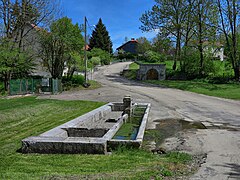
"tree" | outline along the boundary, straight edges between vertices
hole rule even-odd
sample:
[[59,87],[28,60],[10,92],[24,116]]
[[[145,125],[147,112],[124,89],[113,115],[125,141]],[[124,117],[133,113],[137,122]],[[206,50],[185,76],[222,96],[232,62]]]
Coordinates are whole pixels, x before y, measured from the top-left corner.
[[155,0],[156,4],[156,5],[153,6],[151,11],[148,11],[144,13],[140,19],[143,25],[139,28],[145,31],[149,31],[159,29],[162,36],[168,37],[168,35],[171,39],[175,39],[175,55],[173,69],[174,71],[176,68],[176,62],[180,60],[181,48],[181,41],[183,28],[183,24],[185,23],[187,11],[188,9],[186,5],[185,0]]
[[4,24],[3,28],[5,32],[4,37],[6,37],[10,39],[14,39],[14,43],[18,44],[19,48],[24,48],[23,38],[31,31],[31,29],[26,31],[26,26],[31,23],[32,24],[37,25],[41,24],[41,25],[45,26],[53,21],[58,12],[58,1],[46,0],[0,0],[0,12],[1,24]]
[[139,37],[141,38],[137,38],[137,43],[138,41],[137,48],[137,52],[140,54],[144,54],[146,51],[151,50],[152,46],[151,47],[151,42],[146,39],[148,38],[144,37]]
[[102,23],[102,19],[100,18],[97,25],[96,26],[92,33],[92,35],[90,39],[90,43],[89,45],[91,49],[95,48],[99,48],[109,53],[111,53],[113,52],[112,47],[112,43],[108,32],[105,25]]
[[[82,49],[84,45],[84,41],[79,27],[78,24],[74,25],[70,19],[66,17],[64,17],[52,23],[50,27],[51,32],[43,31],[41,33],[41,45],[42,51],[41,56],[47,66],[47,67],[53,78],[61,78],[65,64],[66,64],[73,66],[77,66],[75,65],[77,64],[72,62],[76,62],[76,53],[79,53]],[[76,67],[68,67],[71,69],[76,69]]]
[[26,52],[22,52],[18,47],[15,47],[13,43],[8,41],[5,37],[5,39],[2,39],[0,43],[0,77],[1,75],[4,82],[4,89],[9,92],[9,83],[12,77],[15,76],[26,76],[33,68],[33,64]]
[[199,52],[200,61],[199,68],[199,75],[204,75],[204,43],[205,41],[212,42],[215,40],[217,29],[217,21],[216,6],[214,5],[214,1],[210,0],[195,0],[194,3],[194,11],[192,11],[194,18],[195,27],[194,28],[194,37],[196,41],[197,48]]
[[33,68],[33,62],[35,54],[31,52],[35,51],[33,50],[31,44],[26,44],[26,37],[29,33],[34,27],[30,28],[25,28],[32,23],[37,24],[45,24],[51,20],[55,14],[56,7],[56,1],[48,0],[0,0],[0,12],[1,36],[1,61],[2,67],[0,72],[0,76],[4,76],[5,85],[5,89],[9,89],[9,82],[13,74],[16,76],[21,77],[21,75],[29,73]]
[[88,54],[88,58],[91,59],[94,57],[99,57],[100,59],[100,61],[102,65],[106,65],[110,64],[111,60],[111,57],[109,53],[99,48],[93,48]]
[[171,40],[170,39],[170,38],[162,36],[163,35],[159,34],[154,38],[153,37],[152,47],[153,51],[157,52],[161,54],[170,56],[172,55],[173,45]]
[[231,61],[232,67],[234,71],[235,79],[239,80],[239,71],[240,57],[240,53],[238,49],[239,42],[238,39],[238,33],[237,28],[239,20],[240,12],[239,14],[240,8],[240,1],[238,0],[217,0],[218,9],[220,17],[220,29],[224,34],[226,42],[227,54]]

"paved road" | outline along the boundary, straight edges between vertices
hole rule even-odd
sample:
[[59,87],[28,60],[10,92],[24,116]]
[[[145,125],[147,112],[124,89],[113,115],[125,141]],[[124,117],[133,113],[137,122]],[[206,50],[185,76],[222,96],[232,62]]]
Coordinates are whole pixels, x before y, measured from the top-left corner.
[[156,124],[156,120],[171,119],[177,119],[182,118],[189,121],[200,121],[207,126],[212,128],[208,129],[201,129],[194,131],[187,131],[182,133],[181,137],[168,138],[164,144],[166,148],[173,148],[195,154],[200,154],[207,153],[207,158],[205,163],[201,165],[200,169],[198,171],[191,179],[215,179],[219,180],[232,179],[240,179],[240,101],[230,100],[206,96],[174,89],[164,88],[127,80],[119,76],[119,72],[130,64],[126,62],[103,67],[101,67],[95,74],[95,79],[102,83],[103,87],[99,89],[77,92],[68,92],[55,96],[51,96],[51,98],[64,99],[82,99],[87,100],[112,102],[121,101],[124,95],[131,95],[135,102],[150,102],[152,105],[147,129],[154,129]]

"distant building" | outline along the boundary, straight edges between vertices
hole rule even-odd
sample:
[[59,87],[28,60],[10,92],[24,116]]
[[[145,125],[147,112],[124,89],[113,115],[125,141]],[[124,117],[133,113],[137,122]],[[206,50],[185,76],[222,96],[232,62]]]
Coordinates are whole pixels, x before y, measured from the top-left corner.
[[118,53],[122,51],[126,53],[127,53],[137,54],[137,49],[138,41],[133,38],[131,40],[125,43],[119,47],[117,49]]
[[[204,41],[202,45],[203,45],[203,50],[204,54],[206,54],[210,55],[213,59],[217,59],[221,61],[223,61],[225,57],[224,52],[224,45],[223,45],[219,42],[214,42]],[[190,43],[190,47],[197,48],[198,46],[198,42],[196,41],[191,41]]]
[[214,43],[210,43],[207,41],[206,40],[203,44],[204,48],[204,52],[207,52],[211,54],[212,56],[213,57],[220,60],[221,61],[223,61],[225,56],[224,55],[224,45],[222,45],[222,44],[218,42]]
[[39,57],[39,53],[40,54],[42,50],[40,42],[40,37],[39,35],[40,31],[45,31],[44,29],[37,26],[33,24],[27,24],[24,29],[23,48],[26,49],[30,49],[32,53],[32,57],[34,58],[34,62],[35,66],[33,70],[30,75],[33,76],[37,76],[49,78],[51,77],[51,75],[47,68],[47,64],[46,66],[42,58]]

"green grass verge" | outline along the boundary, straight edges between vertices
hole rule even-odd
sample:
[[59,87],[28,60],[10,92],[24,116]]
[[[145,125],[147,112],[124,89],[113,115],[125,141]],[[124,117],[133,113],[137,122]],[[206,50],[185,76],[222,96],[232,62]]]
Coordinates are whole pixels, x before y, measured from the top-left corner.
[[6,93],[4,89],[4,84],[1,80],[0,83],[0,96],[6,95]]
[[150,80],[152,81],[145,81],[148,83],[165,86],[167,87],[180,89],[193,92],[207,95],[212,96],[224,98],[233,99],[240,99],[240,85],[239,83],[219,84],[212,84],[207,82],[195,81],[175,81],[171,80],[161,81],[154,81]]
[[137,72],[139,68],[139,65],[136,63],[132,63],[129,65],[129,69],[123,72],[123,76],[129,79],[135,80],[137,76]]
[[[159,85],[171,88],[174,88],[183,90],[207,95],[212,96],[230,99],[240,99],[240,84],[238,83],[237,83],[215,84],[203,81],[197,80],[175,81],[177,80],[156,81],[151,80],[147,81],[144,81],[148,83]],[[223,76],[225,71],[225,75],[233,76],[232,71],[229,70],[227,72],[224,67],[226,62],[216,61],[214,61],[215,65],[217,66],[219,70],[216,74],[218,76]],[[130,79],[134,79],[136,76],[137,69],[139,69],[139,67],[136,63],[132,63],[129,67],[130,71],[126,73],[126,77]],[[173,61],[165,61],[167,71],[170,71],[172,67],[173,63]]]
[[188,167],[186,163],[191,157],[186,154],[187,158],[183,158],[181,153],[173,159],[171,153],[165,156],[154,155],[151,153],[141,150],[119,150],[110,155],[81,155],[76,154],[72,155],[62,154],[22,154],[16,151],[21,147],[21,140],[26,137],[38,135],[48,130],[100,106],[104,104],[100,102],[76,101],[42,100],[31,97],[26,98],[4,99],[0,99],[0,179],[87,179],[148,179],[152,178],[156,179],[160,179],[165,176],[173,176],[187,172]]
[[68,91],[74,91],[87,90],[91,90],[99,88],[102,86],[99,82],[93,80],[89,80],[88,83],[90,83],[90,86],[88,88],[82,87],[84,86],[80,85],[73,87],[69,87],[71,86],[65,87],[65,89],[63,90]]
[[139,65],[136,63],[131,63],[129,66],[130,71],[131,70],[133,70],[137,69],[138,70],[139,69]]

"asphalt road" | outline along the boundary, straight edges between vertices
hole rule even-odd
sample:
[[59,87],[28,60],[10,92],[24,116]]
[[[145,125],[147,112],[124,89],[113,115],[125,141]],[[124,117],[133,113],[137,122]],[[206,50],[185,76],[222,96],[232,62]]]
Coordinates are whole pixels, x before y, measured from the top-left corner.
[[51,96],[51,98],[63,99],[76,99],[111,102],[120,102],[125,95],[131,95],[131,96],[135,102],[150,102],[152,106],[150,113],[149,121],[147,127],[149,129],[154,129],[157,123],[156,121],[167,119],[184,119],[188,121],[200,121],[209,128],[207,129],[200,129],[193,131],[185,131],[181,135],[167,139],[163,145],[165,148],[186,151],[193,154],[207,154],[207,158],[196,173],[190,179],[222,180],[231,179],[240,179],[240,101],[230,100],[202,95],[179,90],[154,86],[138,82],[130,81],[119,76],[121,70],[127,67],[129,63],[125,62],[102,67],[94,74],[94,79],[102,83],[103,87],[95,90],[91,90],[75,92],[66,92],[55,96]]

